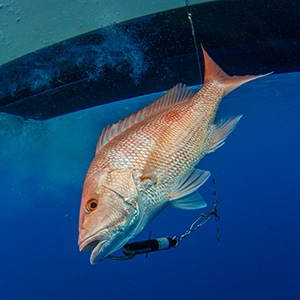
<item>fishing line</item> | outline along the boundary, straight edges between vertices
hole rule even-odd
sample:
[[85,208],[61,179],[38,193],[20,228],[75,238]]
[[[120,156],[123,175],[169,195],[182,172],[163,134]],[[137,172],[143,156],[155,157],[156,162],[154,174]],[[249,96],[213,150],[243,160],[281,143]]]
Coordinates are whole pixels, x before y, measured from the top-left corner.
[[[215,178],[212,179],[213,186],[213,190],[214,200],[213,202],[218,203],[217,197],[216,186],[215,188],[216,182]],[[217,240],[219,242],[220,242],[220,238],[219,233],[220,233],[220,229],[218,226],[216,229],[217,235],[218,233]],[[221,220],[220,219],[219,215],[217,221]]]
[[187,16],[189,20],[191,26],[191,30],[193,38],[195,48],[197,59],[199,72],[200,78],[200,83],[203,83],[203,78],[202,74],[201,65],[200,61],[198,48],[196,38],[194,26],[192,18],[192,14],[190,9],[189,2],[190,1],[186,0],[186,10]]
[[[108,258],[115,260],[128,260],[133,258],[139,254],[146,254],[146,258],[148,255],[148,253],[163,250],[167,250],[171,248],[177,247],[181,241],[192,233],[198,230],[210,220],[213,215],[215,217],[215,221],[219,221],[220,219],[217,208],[218,204],[218,200],[215,198],[213,201],[213,206],[212,210],[206,213],[202,213],[190,226],[184,233],[180,235],[176,235],[171,238],[169,237],[163,237],[155,239],[150,239],[152,231],[150,231],[148,240],[141,241],[137,242],[128,243],[123,246],[123,256],[117,256],[109,255]],[[214,188],[214,197],[216,197],[216,192]],[[215,180],[213,178],[213,184],[215,184]],[[219,228],[217,228],[217,232],[219,232]],[[216,239],[219,241],[219,237]]]

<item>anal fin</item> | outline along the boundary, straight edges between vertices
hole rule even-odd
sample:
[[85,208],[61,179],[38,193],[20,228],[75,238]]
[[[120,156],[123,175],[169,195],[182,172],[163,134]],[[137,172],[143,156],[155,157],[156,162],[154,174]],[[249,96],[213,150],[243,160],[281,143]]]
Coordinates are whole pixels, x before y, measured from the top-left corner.
[[224,144],[226,139],[229,135],[234,129],[239,121],[243,115],[239,115],[233,118],[229,118],[224,120],[222,120],[217,124],[213,124],[213,131],[209,146],[208,153],[209,153],[213,152],[219,148]]

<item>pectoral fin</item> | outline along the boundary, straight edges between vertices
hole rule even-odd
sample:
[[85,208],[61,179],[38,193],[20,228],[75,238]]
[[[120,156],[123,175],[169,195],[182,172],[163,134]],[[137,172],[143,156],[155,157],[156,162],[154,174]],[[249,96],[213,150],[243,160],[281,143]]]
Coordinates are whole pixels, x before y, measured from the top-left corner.
[[206,207],[206,203],[201,196],[196,190],[207,180],[210,175],[210,172],[197,169],[190,169],[185,175],[181,177],[177,184],[176,188],[169,194],[170,200],[170,205],[177,208],[189,210],[197,209],[201,208]]

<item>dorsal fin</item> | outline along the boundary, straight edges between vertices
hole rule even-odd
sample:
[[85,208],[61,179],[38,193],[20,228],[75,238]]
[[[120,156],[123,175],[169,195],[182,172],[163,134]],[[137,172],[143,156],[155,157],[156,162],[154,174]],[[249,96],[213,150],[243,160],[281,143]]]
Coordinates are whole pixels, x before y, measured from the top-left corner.
[[259,75],[234,76],[230,76],[221,69],[213,60],[208,54],[205,50],[201,44],[204,60],[205,69],[204,84],[206,84],[209,82],[214,81],[223,86],[224,88],[224,96],[226,95],[243,84],[250,81],[272,74],[272,72],[267,74]]
[[118,123],[107,126],[102,132],[98,139],[96,149],[96,153],[106,144],[112,139],[116,136],[130,127],[134,124],[142,120],[146,117],[155,112],[170,105],[184,100],[192,97],[196,93],[184,84],[178,84],[171,89],[164,95],[158,99],[154,102],[144,108],[124,119],[119,121]]

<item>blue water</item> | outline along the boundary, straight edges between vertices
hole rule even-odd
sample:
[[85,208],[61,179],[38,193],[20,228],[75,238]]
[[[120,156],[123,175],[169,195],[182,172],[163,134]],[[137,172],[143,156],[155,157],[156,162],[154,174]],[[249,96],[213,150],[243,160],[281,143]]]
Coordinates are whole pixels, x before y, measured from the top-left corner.
[[[217,118],[240,114],[244,116],[223,147],[205,157],[199,168],[210,170],[216,181],[215,186],[210,179],[200,190],[209,205],[203,212],[208,211],[214,198],[213,191],[216,190],[221,220],[217,222],[212,220],[184,240],[177,248],[150,254],[147,258],[139,256],[130,261],[113,261],[108,259],[94,267],[89,264],[89,253],[79,253],[77,243],[78,217],[82,186],[86,171],[93,156],[97,138],[103,127],[128,115],[155,99],[159,94],[136,98],[79,112],[45,121],[26,121],[10,115],[0,114],[0,185],[1,197],[0,224],[1,231],[0,264],[0,285],[1,299],[211,299],[299,299],[300,233],[299,214],[300,208],[299,161],[300,145],[300,93],[299,89],[300,73],[289,73],[272,75],[244,85],[226,97],[221,105]],[[201,211],[184,211],[168,208],[136,239],[146,239],[150,229],[153,237],[171,236],[183,233]]]

